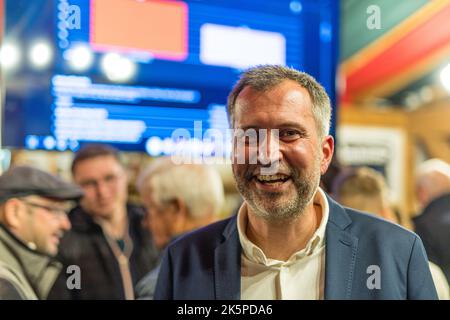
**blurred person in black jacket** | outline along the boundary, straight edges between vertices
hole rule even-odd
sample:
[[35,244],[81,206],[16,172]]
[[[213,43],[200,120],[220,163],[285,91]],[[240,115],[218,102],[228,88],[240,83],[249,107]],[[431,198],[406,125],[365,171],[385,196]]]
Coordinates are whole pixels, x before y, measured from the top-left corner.
[[118,153],[114,148],[104,145],[88,145],[77,153],[72,164],[72,172],[74,180],[83,190],[85,194],[78,206],[72,209],[69,216],[73,229],[62,239],[59,258],[66,268],[72,265],[78,266],[80,271],[80,286],[69,286],[69,282],[73,280],[71,272],[63,272],[50,293],[49,299],[98,299],[129,300],[134,299],[134,284],[155,266],[158,255],[157,250],[152,241],[151,236],[143,226],[144,212],[142,208],[127,204],[127,193],[128,179],[126,173],[119,160]]
[[442,160],[436,159],[429,159],[419,166],[416,176],[416,194],[421,210],[420,214],[413,219],[416,232],[422,239],[430,261],[434,262],[442,268],[449,282],[450,282],[450,165]]

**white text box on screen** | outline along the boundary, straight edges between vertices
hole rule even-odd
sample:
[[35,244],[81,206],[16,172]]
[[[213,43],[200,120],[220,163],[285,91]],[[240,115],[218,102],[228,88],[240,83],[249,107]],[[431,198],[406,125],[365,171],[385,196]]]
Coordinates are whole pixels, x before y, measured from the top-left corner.
[[283,34],[275,32],[264,31],[251,29],[244,27],[235,27],[213,24],[204,24],[201,28],[201,40],[200,59],[202,63],[210,65],[223,66],[242,69],[261,64],[275,64],[286,65],[286,40]]

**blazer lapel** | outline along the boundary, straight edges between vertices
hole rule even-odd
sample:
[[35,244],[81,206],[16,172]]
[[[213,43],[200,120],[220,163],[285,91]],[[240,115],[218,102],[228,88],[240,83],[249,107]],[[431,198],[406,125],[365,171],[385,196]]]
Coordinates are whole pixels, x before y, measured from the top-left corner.
[[325,299],[351,299],[353,276],[355,265],[358,243],[358,238],[352,235],[344,229],[351,224],[351,220],[344,208],[329,198],[328,199],[330,206],[330,213],[326,231],[326,247],[325,270]]
[[215,292],[215,300],[240,300],[240,277],[241,255],[241,248],[238,235],[236,221],[236,217],[233,217],[223,232],[224,241],[215,249],[214,256],[214,270]]
[[[325,299],[350,299],[352,290],[353,276],[355,265],[358,243],[358,238],[352,235],[344,229],[351,224],[351,220],[344,208],[328,197],[330,212],[326,232],[325,284]],[[240,299],[240,283],[241,249],[237,228],[237,219],[233,216],[223,233],[223,242],[215,249],[214,258],[215,299],[220,300],[236,300]]]

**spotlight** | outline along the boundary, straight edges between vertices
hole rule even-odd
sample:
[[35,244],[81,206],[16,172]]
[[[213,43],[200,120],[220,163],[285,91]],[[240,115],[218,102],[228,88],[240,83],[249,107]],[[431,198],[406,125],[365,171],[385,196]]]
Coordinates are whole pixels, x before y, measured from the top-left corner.
[[450,62],[448,65],[444,67],[440,73],[440,79],[442,84],[446,90],[450,92]]
[[44,144],[45,149],[49,150],[53,150],[56,146],[56,140],[51,136],[46,136],[43,141],[43,146]]
[[39,40],[34,43],[31,47],[29,55],[29,58],[32,65],[33,66],[37,69],[43,69],[48,66],[51,62],[53,57],[53,53],[51,45],[47,41],[43,40]]
[[291,1],[289,5],[290,8],[292,12],[297,14],[301,13],[301,12],[303,8],[301,2],[297,1]]
[[5,42],[2,46],[0,50],[0,64],[3,69],[7,71],[14,69],[18,66],[21,59],[21,53],[19,48],[18,45],[17,45],[13,43],[9,43]]
[[108,53],[102,58],[101,65],[103,71],[109,80],[116,82],[125,82],[131,79],[136,73],[136,64],[129,59],[120,55],[116,53]]
[[93,53],[88,45],[81,44],[73,47],[68,50],[64,53],[64,57],[68,62],[72,69],[76,71],[85,71],[91,67],[94,59]]
[[151,156],[159,156],[163,150],[163,143],[159,137],[152,137],[147,140],[145,148],[146,148],[147,153]]
[[39,138],[37,136],[33,135],[27,135],[25,139],[25,144],[27,148],[32,149],[37,149],[39,146]]

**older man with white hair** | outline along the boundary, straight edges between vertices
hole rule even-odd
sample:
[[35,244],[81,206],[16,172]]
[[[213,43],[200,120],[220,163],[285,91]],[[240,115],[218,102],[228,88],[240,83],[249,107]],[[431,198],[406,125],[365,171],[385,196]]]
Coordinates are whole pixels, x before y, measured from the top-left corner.
[[442,160],[438,159],[430,159],[421,164],[418,168],[416,176],[416,194],[421,208],[421,212],[418,216],[414,218],[415,230],[422,239],[430,261],[433,262],[442,268],[449,282],[450,282],[450,165]]
[[[222,181],[218,172],[212,167],[205,165],[185,164],[177,165],[168,157],[155,160],[138,178],[137,187],[147,212],[147,224],[152,234],[155,245],[161,249],[165,247],[172,241],[181,235],[209,224],[215,221],[224,203],[224,193]],[[160,267],[158,266],[140,281],[136,287],[136,297],[140,299],[152,299]]]

